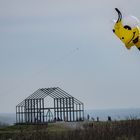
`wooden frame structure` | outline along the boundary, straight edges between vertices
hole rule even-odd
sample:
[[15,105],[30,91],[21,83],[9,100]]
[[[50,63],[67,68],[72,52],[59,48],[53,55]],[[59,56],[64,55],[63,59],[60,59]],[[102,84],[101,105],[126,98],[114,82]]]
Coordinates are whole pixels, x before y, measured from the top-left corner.
[[[84,119],[84,104],[80,101],[69,94],[63,90],[58,87],[53,87],[55,88],[45,88],[39,89],[16,106],[16,123],[18,124],[22,124],[27,123],[25,124],[41,123],[45,123],[59,121],[66,121],[70,122],[75,121],[83,121]],[[53,107],[49,107],[45,106],[45,101],[44,99],[48,97],[46,96],[50,96],[53,100]],[[47,112],[46,114],[44,113]]]

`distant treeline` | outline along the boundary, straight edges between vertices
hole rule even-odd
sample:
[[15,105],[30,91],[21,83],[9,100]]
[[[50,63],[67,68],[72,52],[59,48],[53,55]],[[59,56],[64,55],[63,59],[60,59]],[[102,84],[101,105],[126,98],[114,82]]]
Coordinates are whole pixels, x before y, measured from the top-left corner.
[[15,123],[16,117],[14,113],[4,113],[6,114],[2,113],[4,114],[0,114],[0,122],[6,124],[4,123],[11,125]]

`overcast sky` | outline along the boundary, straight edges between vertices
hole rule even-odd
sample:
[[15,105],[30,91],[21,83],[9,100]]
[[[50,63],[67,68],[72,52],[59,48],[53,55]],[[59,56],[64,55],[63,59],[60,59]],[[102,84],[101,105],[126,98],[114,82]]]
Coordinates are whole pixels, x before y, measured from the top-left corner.
[[0,112],[15,112],[15,106],[20,102],[39,88],[57,87],[58,86],[80,100],[85,103],[85,109],[96,109],[119,108],[140,108],[140,51],[135,47],[128,51],[112,32],[112,20],[117,18],[117,14],[114,9],[117,7],[122,11],[123,15],[127,15],[131,14],[140,19],[140,1],[138,0],[113,0],[0,0]]

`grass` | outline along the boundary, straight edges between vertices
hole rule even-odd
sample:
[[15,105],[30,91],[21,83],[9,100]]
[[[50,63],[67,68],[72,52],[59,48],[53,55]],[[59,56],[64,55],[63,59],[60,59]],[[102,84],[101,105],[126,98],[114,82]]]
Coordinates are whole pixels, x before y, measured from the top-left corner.
[[102,122],[89,122],[81,123],[82,128],[78,128],[72,129],[70,128],[65,126],[65,125],[60,123],[44,125],[19,125],[9,126],[1,128],[0,129],[0,140],[26,140],[140,140],[140,120],[137,120],[134,119],[130,120],[122,121]]

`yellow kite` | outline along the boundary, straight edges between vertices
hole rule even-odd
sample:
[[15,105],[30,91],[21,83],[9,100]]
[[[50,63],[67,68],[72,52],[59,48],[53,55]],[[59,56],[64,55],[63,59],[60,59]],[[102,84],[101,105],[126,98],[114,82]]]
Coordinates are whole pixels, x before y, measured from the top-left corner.
[[122,18],[122,15],[120,11],[116,8],[114,9],[116,10],[118,14],[118,18],[116,22],[115,20],[115,23],[113,31],[118,38],[124,43],[127,49],[129,49],[133,46],[136,46],[140,51],[140,28],[138,27],[139,23],[138,19],[136,17],[132,16],[130,16]]

